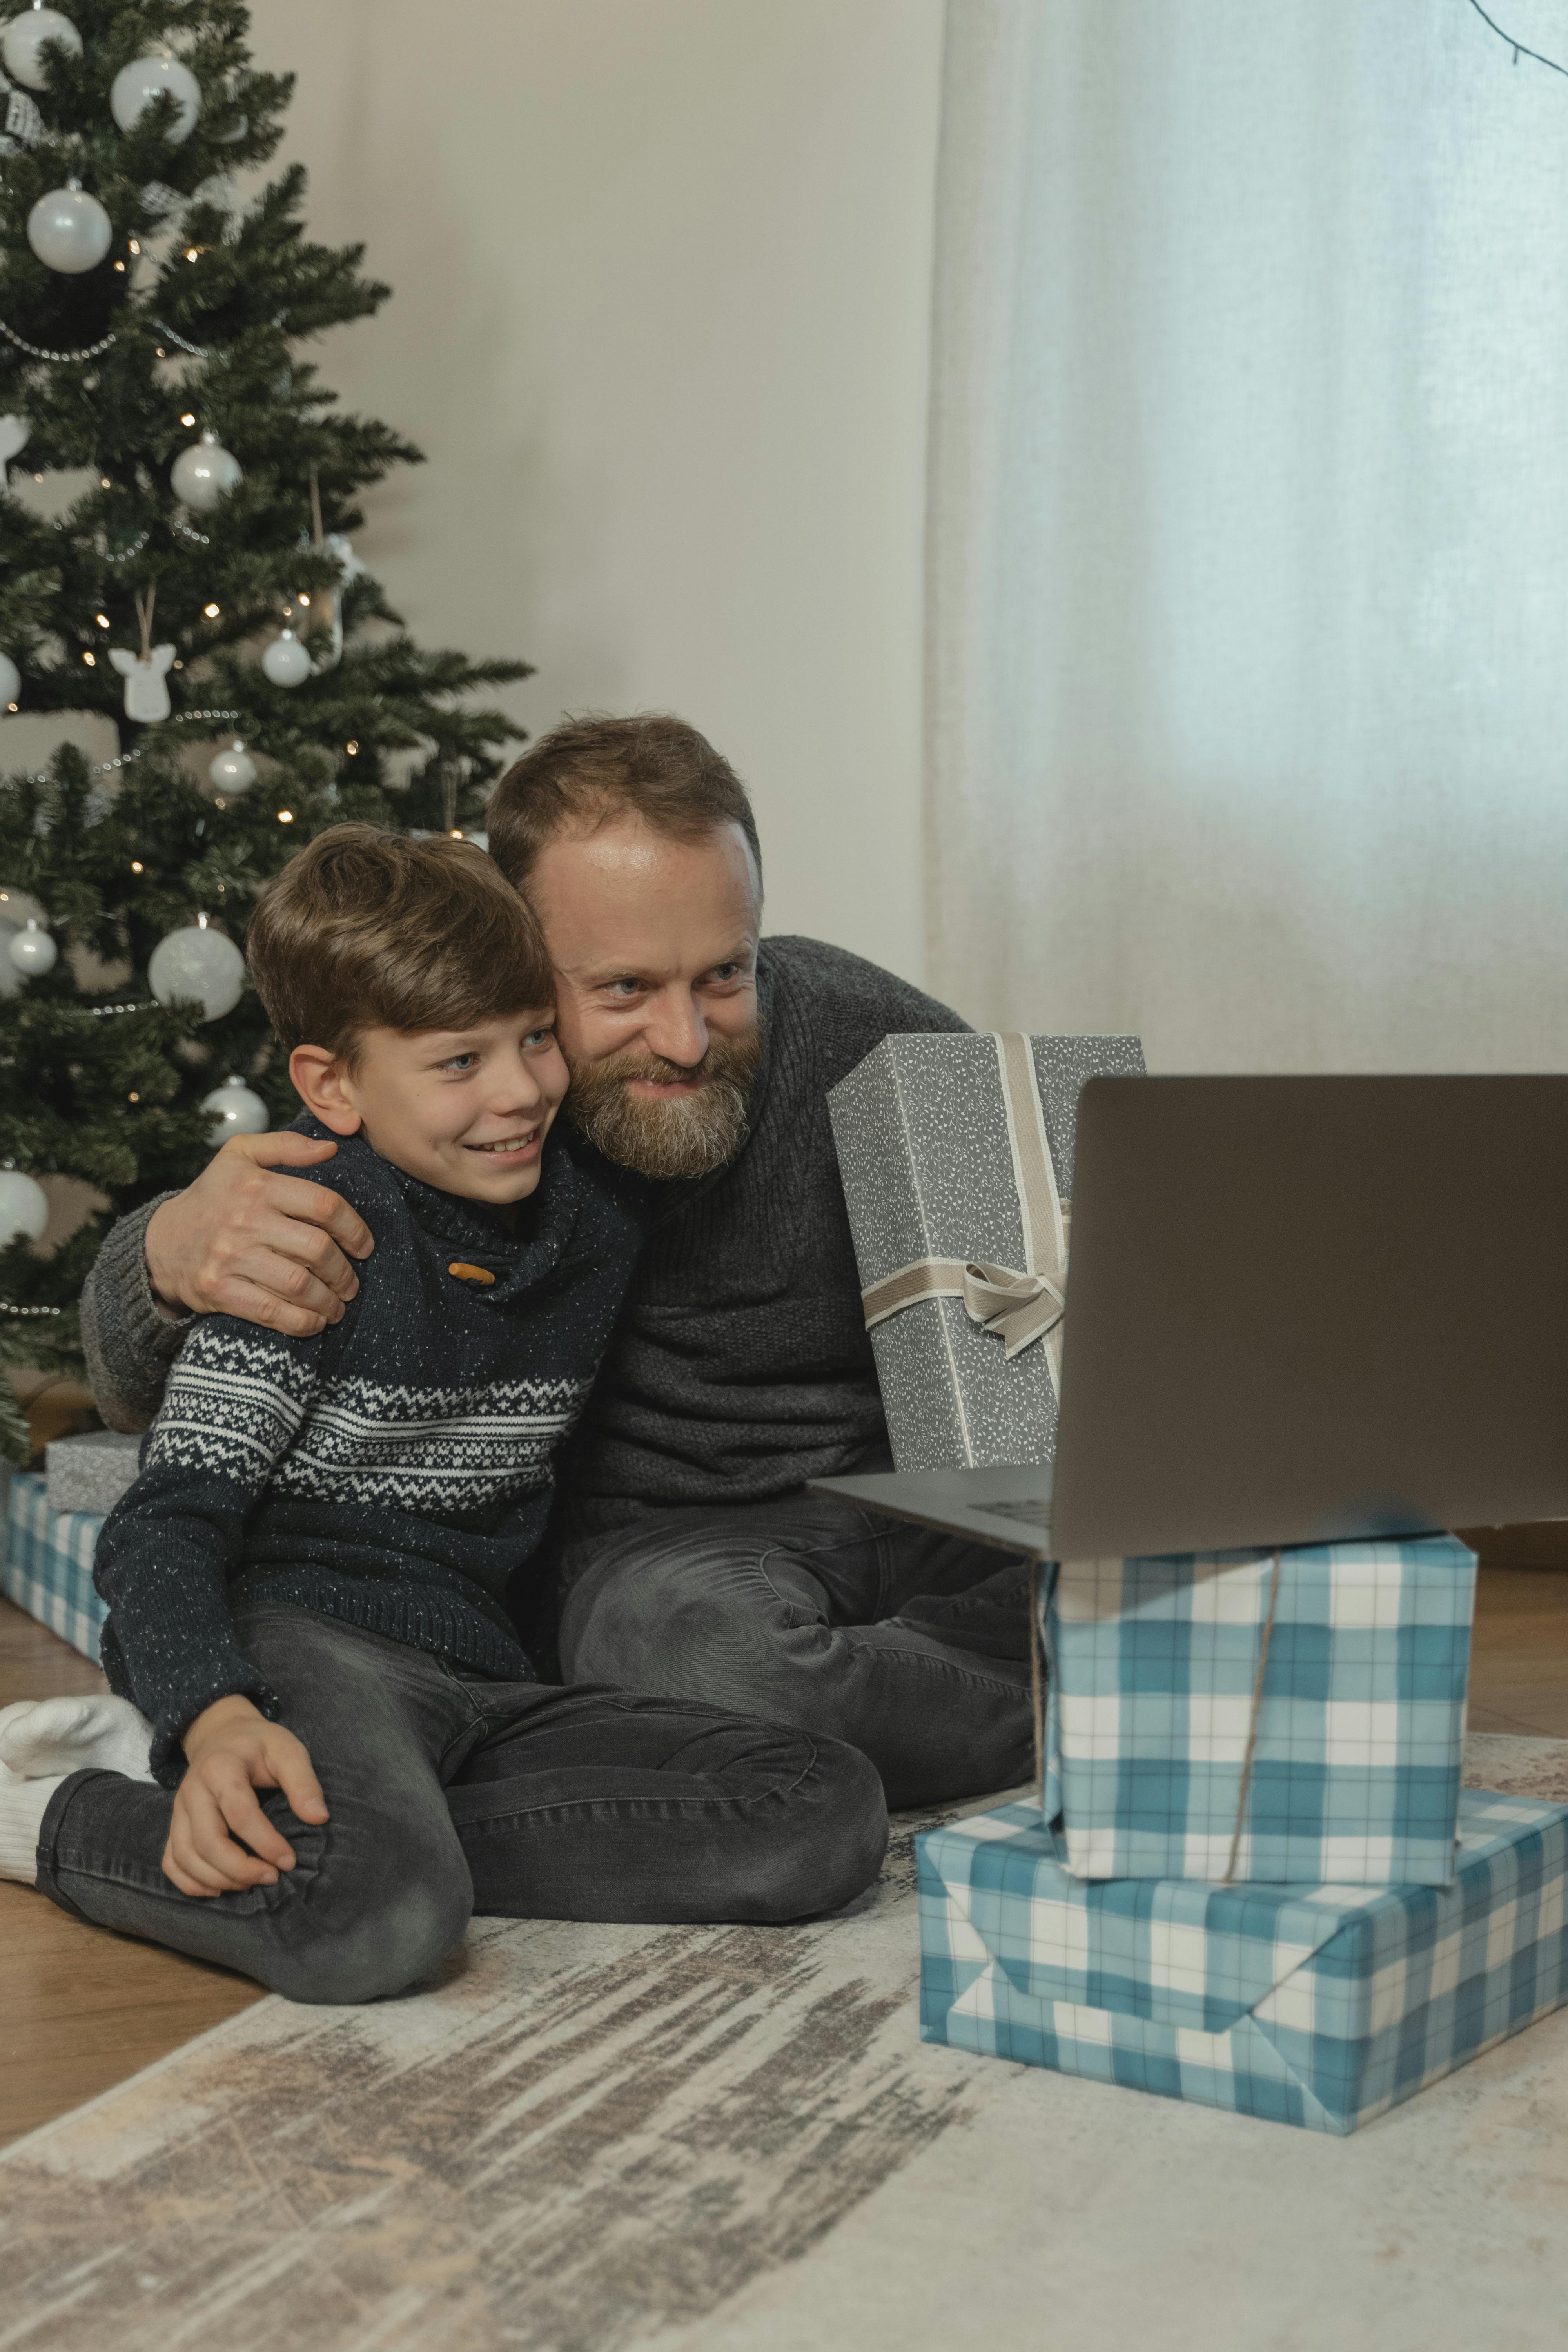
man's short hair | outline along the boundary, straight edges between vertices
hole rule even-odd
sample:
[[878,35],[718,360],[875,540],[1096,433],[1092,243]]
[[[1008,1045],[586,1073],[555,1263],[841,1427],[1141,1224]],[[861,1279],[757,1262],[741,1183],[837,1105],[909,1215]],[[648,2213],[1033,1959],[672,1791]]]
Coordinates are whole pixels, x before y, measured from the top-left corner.
[[566,719],[523,753],[498,783],[485,813],[490,852],[511,885],[521,891],[546,843],[566,829],[591,831],[629,811],[655,831],[683,841],[698,841],[731,822],[739,826],[748,845],[761,889],[762,860],[755,820],[745,787],[723,756],[692,726],[671,714],[653,712],[619,717],[594,713]]
[[536,919],[484,852],[469,843],[437,835],[419,839],[364,824],[342,824],[320,834],[261,892],[247,929],[247,956],[254,983],[286,1053],[308,1043],[351,1062],[362,1034],[374,1026],[406,1031],[462,1029],[510,1013],[550,1007],[555,1000],[552,971]]

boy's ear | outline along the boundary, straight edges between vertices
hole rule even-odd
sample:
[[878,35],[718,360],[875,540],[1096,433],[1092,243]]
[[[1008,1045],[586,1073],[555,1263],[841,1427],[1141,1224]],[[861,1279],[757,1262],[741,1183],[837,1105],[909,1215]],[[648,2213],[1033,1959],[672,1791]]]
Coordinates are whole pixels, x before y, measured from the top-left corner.
[[292,1085],[309,1110],[335,1133],[347,1138],[358,1132],[363,1119],[353,1099],[353,1088],[344,1062],[320,1047],[305,1044],[294,1049],[289,1057],[289,1069]]

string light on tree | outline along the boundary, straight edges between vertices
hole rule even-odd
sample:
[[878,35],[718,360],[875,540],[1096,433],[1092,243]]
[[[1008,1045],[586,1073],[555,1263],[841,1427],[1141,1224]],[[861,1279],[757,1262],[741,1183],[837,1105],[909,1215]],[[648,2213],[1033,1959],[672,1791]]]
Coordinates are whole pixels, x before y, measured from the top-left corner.
[[63,275],[79,275],[95,268],[107,255],[113,235],[110,217],[101,204],[73,177],[64,185],[39,197],[27,215],[26,237],[35,255],[47,267]]
[[214,1123],[207,1133],[210,1146],[216,1149],[232,1135],[264,1133],[270,1120],[265,1102],[237,1076],[230,1076],[223,1084],[203,1098],[201,1108],[214,1115]]
[[82,37],[73,22],[60,11],[34,0],[33,7],[11,18],[0,35],[0,57],[10,78],[34,91],[46,89],[47,77],[43,53],[46,44],[55,42],[74,58],[83,53]]
[[195,126],[200,110],[201,91],[198,80],[187,66],[166,53],[140,57],[120,68],[110,87],[110,102],[114,120],[122,131],[130,132],[151,106],[165,92],[175,99],[177,111],[174,121],[164,133],[173,144],[182,144]]
[[41,1240],[48,1222],[49,1205],[47,1194],[35,1179],[16,1168],[14,1161],[8,1160],[0,1164],[0,1246],[5,1246],[22,1236],[36,1242]]
[[167,934],[153,950],[148,964],[148,982],[155,999],[165,1006],[186,1001],[200,1003],[203,1022],[216,1020],[234,1009],[245,985],[245,967],[239,950],[226,935],[212,927],[205,912],[192,924]]

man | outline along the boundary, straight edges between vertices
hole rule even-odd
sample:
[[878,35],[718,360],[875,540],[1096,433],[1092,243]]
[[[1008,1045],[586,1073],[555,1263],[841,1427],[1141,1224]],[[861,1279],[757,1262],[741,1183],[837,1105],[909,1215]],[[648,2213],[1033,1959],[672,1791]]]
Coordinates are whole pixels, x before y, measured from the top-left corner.
[[[490,852],[539,916],[557,975],[557,1034],[573,1076],[568,1112],[607,1156],[657,1181],[661,1206],[563,1484],[559,1637],[564,1675],[716,1703],[849,1740],[873,1759],[893,1806],[969,1796],[1026,1778],[1030,1746],[1025,1570],[963,1541],[897,1525],[805,1490],[806,1479],[888,1464],[887,1439],[827,1117],[826,1093],[888,1033],[963,1030],[957,1015],[846,950],[800,938],[761,940],[762,861],[752,807],[733,770],[696,730],[672,717],[570,720],[526,752],[500,783],[489,809]],[[146,1426],[191,1313],[219,1310],[300,1335],[337,1318],[374,1239],[346,1202],[285,1171],[330,1156],[330,1147],[277,1135],[229,1142],[195,1184],[120,1221],[83,1293],[83,1326],[96,1396],[112,1426]]]

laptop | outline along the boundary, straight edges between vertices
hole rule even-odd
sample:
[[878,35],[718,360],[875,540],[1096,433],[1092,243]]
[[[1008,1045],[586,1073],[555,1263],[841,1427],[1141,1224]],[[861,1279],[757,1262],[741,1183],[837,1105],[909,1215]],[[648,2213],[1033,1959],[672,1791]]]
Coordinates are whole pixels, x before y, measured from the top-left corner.
[[1568,1517],[1568,1076],[1092,1078],[1080,1096],[1056,1465],[882,1473],[812,1481],[815,1489],[1037,1558],[1088,1559],[1302,1543]]

